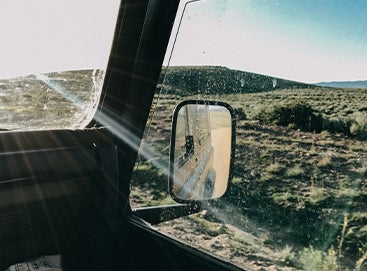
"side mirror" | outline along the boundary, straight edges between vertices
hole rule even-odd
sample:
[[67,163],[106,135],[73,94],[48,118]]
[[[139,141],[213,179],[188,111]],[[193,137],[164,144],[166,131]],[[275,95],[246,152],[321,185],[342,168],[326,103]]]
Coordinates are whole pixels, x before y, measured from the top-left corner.
[[170,152],[170,161],[169,190],[172,197],[175,201],[182,203],[186,203],[194,201],[217,199],[224,195],[228,186],[234,153],[235,135],[235,122],[232,108],[227,103],[203,101],[184,101],[177,106],[174,112],[172,130]]

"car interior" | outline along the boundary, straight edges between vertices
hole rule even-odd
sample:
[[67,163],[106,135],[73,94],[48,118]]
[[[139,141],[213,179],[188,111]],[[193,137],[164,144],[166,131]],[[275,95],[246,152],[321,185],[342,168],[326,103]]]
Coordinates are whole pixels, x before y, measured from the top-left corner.
[[367,169],[367,54],[367,40],[363,26],[367,23],[366,2],[362,0],[342,1],[186,0],[66,0],[57,2],[45,0],[5,0],[0,2],[0,114],[0,271],[114,270],[220,270],[297,271],[301,270],[358,271],[367,270],[367,213],[366,209]]
[[229,265],[155,231],[149,225],[134,214],[129,204],[130,179],[149,112],[166,48],[178,6],[178,0],[122,0],[120,7],[112,47],[99,106],[93,121],[84,129],[25,131],[7,131],[0,133],[0,217],[0,269],[4,270],[17,263],[30,261],[44,255],[61,255],[62,270],[234,270]]

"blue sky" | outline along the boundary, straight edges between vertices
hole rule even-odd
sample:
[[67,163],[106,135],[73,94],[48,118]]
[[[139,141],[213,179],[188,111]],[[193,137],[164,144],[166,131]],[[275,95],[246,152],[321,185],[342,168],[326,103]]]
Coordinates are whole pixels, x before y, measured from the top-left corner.
[[306,82],[359,80],[367,80],[367,35],[365,30],[367,25],[367,1],[357,0],[349,1],[341,0],[221,0],[203,0],[205,1],[192,3],[187,6],[170,65],[217,65],[289,79]]

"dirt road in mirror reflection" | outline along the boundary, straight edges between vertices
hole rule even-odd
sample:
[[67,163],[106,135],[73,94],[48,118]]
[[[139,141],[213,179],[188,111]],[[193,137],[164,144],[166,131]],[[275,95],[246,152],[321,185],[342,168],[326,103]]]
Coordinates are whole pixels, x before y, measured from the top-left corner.
[[214,149],[214,154],[213,167],[216,173],[216,179],[214,191],[214,197],[219,197],[223,195],[227,187],[228,181],[230,163],[231,145],[231,127],[226,127],[211,130],[212,145]]

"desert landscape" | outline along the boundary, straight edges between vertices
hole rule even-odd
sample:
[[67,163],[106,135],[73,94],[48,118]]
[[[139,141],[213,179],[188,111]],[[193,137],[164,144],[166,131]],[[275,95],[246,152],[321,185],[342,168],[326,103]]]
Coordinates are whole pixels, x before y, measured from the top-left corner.
[[80,70],[74,71],[56,72],[25,76],[21,76],[8,79],[0,79],[0,130],[30,130],[72,128],[79,128],[84,126],[90,121],[98,103],[102,83],[103,83],[104,70]]
[[[367,270],[367,88],[333,88],[320,85],[312,85],[217,67],[174,67],[163,70],[141,148],[141,154],[147,148],[152,155],[148,160],[142,154],[137,163],[132,182],[131,201],[132,208],[174,204],[168,193],[168,168],[172,115],[177,104],[184,100],[197,99],[228,102],[234,109],[236,121],[236,138],[235,159],[229,187],[224,197],[208,205],[206,211],[153,226],[161,231],[234,264],[254,270]],[[0,108],[1,130],[77,128],[86,124],[97,104],[103,71],[83,70],[62,72],[0,80]]]
[[[225,101],[233,107],[237,117],[235,163],[230,187],[224,198],[214,203],[205,212],[154,226],[160,230],[233,263],[254,270],[366,270],[367,248],[366,212],[367,186],[367,88],[331,88],[288,81],[216,67],[180,67],[169,69],[162,83],[152,119],[142,147],[155,148],[156,154],[155,159],[161,167],[154,167],[150,160],[141,159],[134,176],[131,198],[133,207],[161,205],[173,203],[167,193],[167,178],[164,166],[168,164],[169,141],[171,116],[175,106],[182,100],[197,99]],[[257,88],[250,87],[257,82]]]

